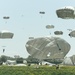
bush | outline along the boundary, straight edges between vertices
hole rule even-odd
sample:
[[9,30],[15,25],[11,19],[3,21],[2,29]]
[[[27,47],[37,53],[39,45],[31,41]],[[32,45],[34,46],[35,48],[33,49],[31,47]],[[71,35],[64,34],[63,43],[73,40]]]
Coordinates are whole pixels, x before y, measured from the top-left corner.
[[44,66],[40,66],[39,68],[33,68],[31,65],[30,67],[26,66],[1,66],[0,69],[0,75],[75,75],[75,67],[74,66],[68,67],[62,67],[59,69],[54,68],[56,67],[50,67],[46,66],[48,67]]

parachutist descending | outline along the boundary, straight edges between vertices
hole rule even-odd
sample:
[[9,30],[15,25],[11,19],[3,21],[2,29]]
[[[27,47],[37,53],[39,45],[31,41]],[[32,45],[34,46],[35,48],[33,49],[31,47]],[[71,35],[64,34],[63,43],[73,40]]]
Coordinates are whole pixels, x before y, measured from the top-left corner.
[[11,17],[7,16],[4,16],[3,19],[9,19]]
[[46,25],[46,29],[50,29],[54,28],[54,25]]
[[43,14],[44,16],[45,12],[44,11],[40,11],[39,14],[41,14],[41,19]]
[[3,49],[3,54],[5,51],[5,49]]

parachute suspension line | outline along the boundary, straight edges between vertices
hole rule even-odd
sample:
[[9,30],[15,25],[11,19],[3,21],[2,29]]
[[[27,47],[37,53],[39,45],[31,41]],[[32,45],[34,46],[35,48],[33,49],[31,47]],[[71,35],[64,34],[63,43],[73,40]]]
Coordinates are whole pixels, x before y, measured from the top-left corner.
[[58,44],[59,43],[56,43],[58,48],[59,48],[60,51],[61,49]]

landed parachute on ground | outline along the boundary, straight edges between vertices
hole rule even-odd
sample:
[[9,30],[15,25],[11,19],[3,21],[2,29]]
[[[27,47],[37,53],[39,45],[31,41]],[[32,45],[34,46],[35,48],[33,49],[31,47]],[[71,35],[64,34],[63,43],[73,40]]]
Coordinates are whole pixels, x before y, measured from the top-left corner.
[[3,54],[5,51],[5,47],[7,46],[2,46],[3,48]]
[[65,57],[63,62],[61,63],[64,65],[73,65],[73,63],[70,57]]
[[74,66],[75,64],[75,55],[72,55],[70,58],[73,64]]
[[75,67],[75,55],[71,55],[73,56],[67,57],[65,58],[62,64],[67,65],[72,65],[73,66],[74,65]]
[[33,59],[34,58],[41,60],[47,61],[53,63],[60,63],[64,60],[63,59],[68,52],[69,52],[70,48],[70,44],[64,40],[60,38],[56,37],[39,37],[41,38],[36,38],[32,40],[28,40],[27,44],[26,42],[26,47],[27,51]]
[[46,25],[46,29],[50,29],[54,28],[54,25]]
[[61,31],[55,31],[54,34],[57,35],[63,35],[63,32]]
[[75,17],[75,7],[69,6],[65,6],[67,7],[63,7],[61,8],[56,10],[56,15],[57,13],[58,18],[67,19],[74,19]]
[[68,35],[71,37],[75,37],[75,30],[71,31]]
[[0,33],[0,39],[9,39],[13,38],[13,35],[15,35],[11,32],[6,30],[2,30]]

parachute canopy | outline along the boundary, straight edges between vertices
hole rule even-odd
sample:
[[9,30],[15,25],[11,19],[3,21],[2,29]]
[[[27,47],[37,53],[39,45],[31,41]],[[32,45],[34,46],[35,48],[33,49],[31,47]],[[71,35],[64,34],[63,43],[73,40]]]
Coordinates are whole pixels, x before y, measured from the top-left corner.
[[70,44],[68,43],[64,40],[60,38],[56,37],[42,37],[38,38],[35,38],[31,40],[28,40],[28,41],[25,46],[26,46],[26,48],[28,52],[30,55],[31,56],[34,58],[36,58],[40,60],[45,60],[43,59],[47,60],[45,59],[49,60],[53,60],[52,63],[53,61],[56,62],[54,61],[55,59],[57,63],[58,61],[56,60],[59,60],[63,59],[68,52],[69,52],[70,48]]
[[29,39],[34,39],[34,37],[29,37]]
[[62,63],[62,64],[67,65],[73,65],[73,62],[70,57],[65,57]]
[[43,11],[38,12],[41,14],[45,14],[45,12]]
[[50,29],[54,28],[54,25],[46,25],[47,30],[48,29]]
[[71,37],[75,37],[75,30],[71,31],[68,35]]
[[9,19],[11,17],[7,16],[4,16],[3,19]]
[[69,58],[72,60],[73,65],[75,65],[75,55],[73,55]]
[[61,8],[56,10],[56,15],[57,13],[58,18],[67,19],[74,19],[75,17],[75,7],[69,6],[65,6],[67,7],[63,7]]
[[15,35],[11,32],[6,30],[2,30],[0,33],[0,39],[6,39],[13,38],[13,35]]
[[75,65],[75,55],[71,55],[73,56],[67,57],[65,58],[63,62],[63,64],[68,65]]
[[55,31],[54,34],[57,35],[63,35],[63,32],[61,31]]

